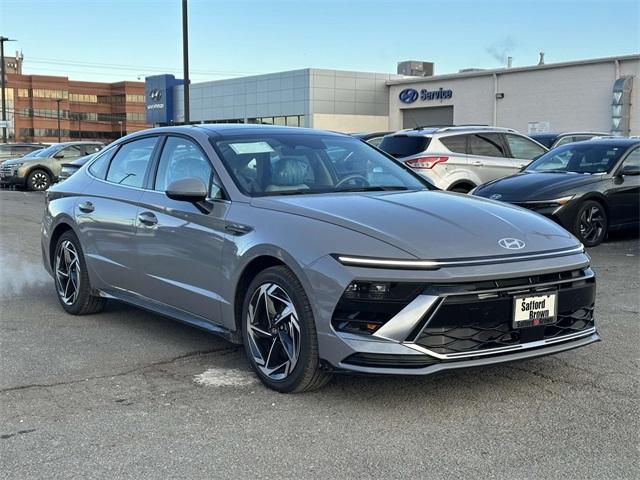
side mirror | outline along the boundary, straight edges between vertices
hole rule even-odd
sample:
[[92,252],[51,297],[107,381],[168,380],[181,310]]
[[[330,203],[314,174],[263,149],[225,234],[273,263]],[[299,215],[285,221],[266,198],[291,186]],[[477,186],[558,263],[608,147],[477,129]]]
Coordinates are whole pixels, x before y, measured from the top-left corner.
[[640,175],[640,166],[634,165],[626,165],[628,166],[624,166],[619,172],[618,175],[621,176],[636,176]]
[[202,202],[206,200],[208,193],[207,187],[200,178],[188,177],[171,182],[167,188],[166,193],[168,198],[179,201],[185,201],[193,203]]
[[65,157],[64,153],[61,152],[57,152],[59,153],[54,154],[53,158],[57,159],[61,159]]

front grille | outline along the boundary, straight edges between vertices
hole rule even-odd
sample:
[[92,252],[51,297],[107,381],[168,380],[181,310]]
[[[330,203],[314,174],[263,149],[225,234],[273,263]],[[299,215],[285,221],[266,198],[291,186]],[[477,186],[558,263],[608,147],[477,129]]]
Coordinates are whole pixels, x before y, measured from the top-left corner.
[[342,363],[352,365],[366,367],[395,368],[423,368],[437,363],[436,359],[422,355],[379,354],[369,353],[356,353],[346,358]]
[[[548,283],[547,278],[535,277],[535,283],[529,283],[533,277],[527,277],[527,284],[521,279],[490,282],[493,286],[482,284],[467,284],[457,289],[464,293],[446,296],[439,309],[429,318],[425,320],[426,326],[415,336],[415,343],[438,354],[451,354],[470,353],[561,337],[589,329],[594,326],[593,309],[595,294],[595,278],[584,278],[584,272],[580,273],[568,272],[560,275],[566,279],[575,278],[575,281],[550,286],[538,287],[540,283]],[[551,290],[558,291],[558,316],[555,324],[514,329],[512,325],[514,294],[537,294]],[[503,290],[484,293],[491,288],[504,288]],[[533,285],[528,288],[523,288],[519,285]],[[466,293],[474,290],[480,292],[475,294]],[[513,285],[509,288],[510,281]]]
[[2,166],[0,167],[0,171],[3,175],[7,176],[11,176],[13,173],[12,168],[9,166]]

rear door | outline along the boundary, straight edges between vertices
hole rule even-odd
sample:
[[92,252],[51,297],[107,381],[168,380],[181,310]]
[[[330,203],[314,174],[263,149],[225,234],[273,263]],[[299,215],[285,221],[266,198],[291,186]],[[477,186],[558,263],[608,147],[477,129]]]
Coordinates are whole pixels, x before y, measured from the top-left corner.
[[470,134],[468,138],[468,168],[474,172],[480,179],[483,184],[491,180],[504,177],[514,173],[517,169],[514,161],[509,157],[505,142],[501,133],[489,132],[482,132],[480,133]]
[[139,264],[134,243],[138,205],[158,140],[158,136],[149,136],[124,143],[116,151],[109,149],[89,166],[89,173],[95,178],[84,194],[78,198],[76,206],[76,220],[87,263],[99,282],[100,287],[106,290],[119,289],[136,292],[140,285]]
[[[158,163],[155,179],[151,179],[148,189],[143,193],[137,218],[136,249],[140,263],[142,279],[139,293],[151,299],[185,311],[209,321],[220,322],[221,282],[223,275],[221,264],[223,246],[225,241],[225,219],[230,203],[225,199],[216,173],[206,154],[194,139],[171,135],[166,137]],[[171,200],[165,193],[171,182],[188,177],[200,178],[209,188],[209,212],[204,212],[190,202]]]
[[510,151],[510,155],[513,159],[515,166],[515,168],[519,170],[529,164],[533,160],[546,152],[547,150],[533,141],[523,136],[514,134],[508,133],[504,134]]

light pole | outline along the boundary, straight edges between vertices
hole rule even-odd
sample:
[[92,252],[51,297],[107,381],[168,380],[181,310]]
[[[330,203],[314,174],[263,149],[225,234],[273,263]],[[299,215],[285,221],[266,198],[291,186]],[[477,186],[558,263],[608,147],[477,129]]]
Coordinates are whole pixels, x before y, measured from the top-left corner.
[[184,123],[188,124],[190,120],[189,101],[189,70],[188,47],[188,35],[187,0],[182,0],[182,18],[183,40],[183,65],[184,87]]
[[[0,81],[1,101],[2,121],[6,122],[6,110],[5,87],[5,70],[4,47],[4,42],[9,41],[17,41],[0,35]],[[7,143],[7,126],[3,123],[2,131],[2,135],[3,143]]]
[[57,121],[58,139],[58,143],[62,142],[61,141],[61,134],[60,115],[60,103],[63,99],[59,98],[57,100],[56,98],[57,106]]
[[120,129],[120,138],[122,138],[123,134],[123,123],[122,121],[118,121],[118,122]]

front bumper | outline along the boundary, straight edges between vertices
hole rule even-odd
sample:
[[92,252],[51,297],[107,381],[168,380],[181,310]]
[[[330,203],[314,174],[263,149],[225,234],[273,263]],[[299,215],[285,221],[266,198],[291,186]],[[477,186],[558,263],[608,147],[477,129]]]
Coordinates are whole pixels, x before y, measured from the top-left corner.
[[11,174],[4,174],[0,171],[0,184],[11,186],[14,185],[25,185],[25,178]]
[[[542,356],[583,346],[600,340],[593,317],[595,293],[595,276],[588,266],[588,257],[583,253],[566,257],[492,266],[458,268],[433,272],[404,271],[364,268],[347,269],[340,265],[329,275],[346,286],[353,280],[361,280],[378,275],[374,280],[401,281],[420,281],[426,288],[373,334],[368,335],[342,331],[336,323],[337,302],[332,304],[331,320],[318,322],[318,338],[321,356],[334,370],[376,374],[422,375],[452,369],[486,365]],[[514,295],[557,290],[559,302],[558,317],[556,324],[516,329],[510,327]],[[324,293],[318,299],[328,307],[326,275],[323,275]],[[486,288],[491,283],[495,284],[493,288]]]

